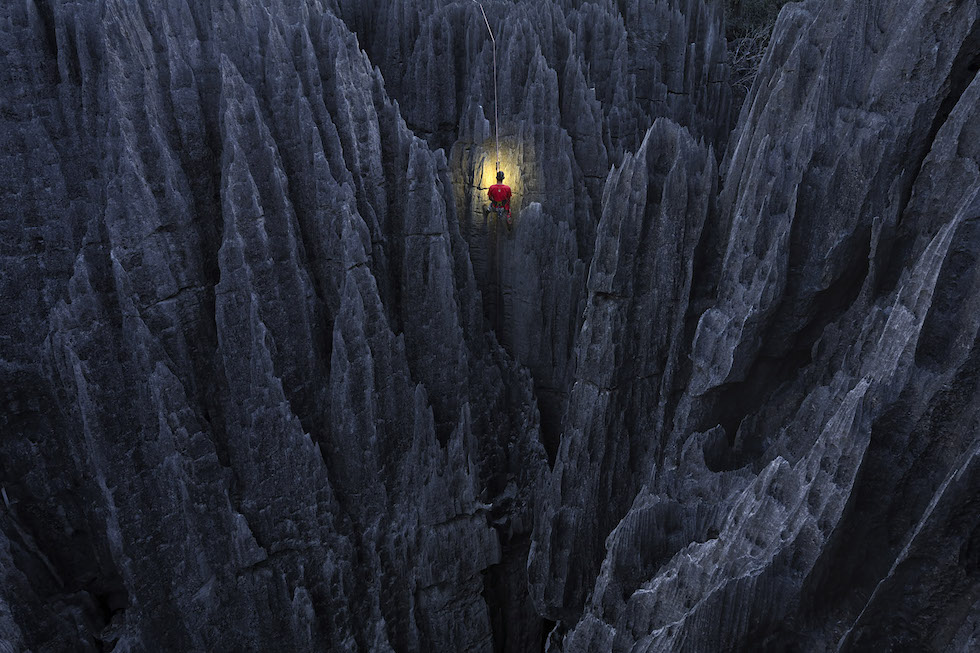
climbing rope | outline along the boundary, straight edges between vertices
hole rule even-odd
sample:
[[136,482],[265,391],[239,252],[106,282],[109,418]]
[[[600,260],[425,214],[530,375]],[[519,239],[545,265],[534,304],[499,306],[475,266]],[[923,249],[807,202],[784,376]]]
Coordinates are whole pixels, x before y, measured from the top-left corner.
[[499,171],[500,167],[499,142],[498,100],[497,89],[496,45],[495,38],[482,4],[476,0],[472,0],[479,5],[492,41],[493,49],[493,67],[494,89],[494,129],[496,144],[496,170]]
[[[497,231],[500,227],[499,214],[498,219],[494,221],[492,244],[493,252],[493,258],[495,262],[493,275],[496,281],[496,288],[494,306],[494,330],[502,334],[502,322],[501,317],[503,301],[503,290],[501,280],[501,250],[497,241]],[[492,41],[493,51],[494,112],[494,131],[496,151],[496,172],[500,171],[499,131],[497,73],[496,40],[482,3],[477,0],[472,0],[479,6]]]

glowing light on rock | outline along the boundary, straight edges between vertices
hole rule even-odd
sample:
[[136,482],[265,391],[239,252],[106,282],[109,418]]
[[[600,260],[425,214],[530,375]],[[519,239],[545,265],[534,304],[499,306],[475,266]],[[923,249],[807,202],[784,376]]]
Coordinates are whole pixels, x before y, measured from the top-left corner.
[[[476,186],[484,191],[496,183],[496,164],[493,149],[485,149],[476,162]],[[515,157],[516,152],[513,147],[506,147],[501,145],[500,169],[505,175],[505,182],[516,192],[515,186],[519,181],[519,168]]]

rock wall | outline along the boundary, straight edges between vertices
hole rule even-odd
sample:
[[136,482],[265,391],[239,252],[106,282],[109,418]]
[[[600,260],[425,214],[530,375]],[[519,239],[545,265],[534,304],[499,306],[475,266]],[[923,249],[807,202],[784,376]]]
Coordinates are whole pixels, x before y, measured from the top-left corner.
[[[553,651],[869,650],[968,650],[967,615],[974,613],[979,580],[971,551],[979,524],[974,485],[977,321],[966,317],[975,299],[972,226],[980,208],[975,140],[963,130],[976,130],[980,24],[977,4],[808,2],[785,8],[722,165],[722,188],[694,260],[696,268],[686,334],[680,339],[675,391],[660,390],[642,403],[648,420],[666,402],[672,421],[590,433],[575,430],[575,405],[570,406],[550,492],[562,501],[542,501],[530,566],[538,605],[562,621],[550,639]],[[629,511],[593,536],[591,547],[572,536],[578,519],[593,528],[617,501]],[[649,311],[634,321],[630,337],[606,337],[605,346],[624,346],[653,324],[662,338],[671,332]],[[631,437],[641,441],[607,471],[603,468],[610,447],[625,447]],[[662,262],[665,241],[656,241],[645,256]],[[602,558],[598,574],[577,573]],[[601,278],[593,262],[588,285]]]
[[[462,232],[468,243],[487,318],[503,345],[533,374],[548,451],[553,457],[558,447],[558,428],[572,382],[573,334],[580,328],[585,298],[584,278],[575,269],[588,269],[595,247],[604,183],[610,167],[638,148],[648,127],[659,117],[669,117],[723,150],[730,127],[732,108],[726,62],[722,11],[718,2],[672,2],[484,2],[487,19],[473,0],[449,2],[371,2],[342,0],[339,9],[385,77],[388,92],[398,100],[408,125],[432,145],[447,150],[456,184],[456,201]],[[523,211],[538,202],[547,222],[564,225],[560,233],[536,232],[539,238],[508,234],[485,213],[487,187],[495,181],[498,141],[501,167],[513,189],[518,222],[538,221],[536,210]],[[560,312],[528,322],[528,311]],[[551,297],[568,293],[570,282],[573,301],[551,302]],[[575,248],[551,244],[567,242],[566,229]],[[496,59],[488,26],[496,39]]]
[[[980,351],[980,7],[976,0],[806,0],[783,8],[762,66],[735,122],[720,0],[491,0],[483,4],[496,38],[496,57],[479,5],[461,0],[166,0],[25,0],[0,7],[0,373],[0,651],[557,651],[973,650],[980,612],[978,423]],[[485,193],[496,172],[498,140],[501,166],[515,191],[512,230],[485,211]]]
[[[488,568],[508,560],[498,528],[515,538],[529,533],[531,495],[545,466],[530,378],[509,359],[486,329],[465,241],[460,234],[447,160],[411,134],[346,24],[319,3],[26,3],[3,8],[4,164],[14,173],[4,182],[3,373],[3,568],[2,639],[37,650],[352,650],[492,650],[492,618],[483,591]],[[520,579],[495,579],[499,591],[522,595]]]

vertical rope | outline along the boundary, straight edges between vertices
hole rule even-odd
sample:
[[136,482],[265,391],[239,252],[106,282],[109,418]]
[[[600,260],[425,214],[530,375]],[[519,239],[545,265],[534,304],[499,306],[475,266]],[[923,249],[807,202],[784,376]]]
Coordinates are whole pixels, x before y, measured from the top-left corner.
[[[494,323],[495,331],[502,337],[502,326],[501,315],[503,311],[503,289],[501,281],[501,252],[498,241],[498,231],[500,227],[499,212],[498,219],[493,221],[493,236],[492,240],[494,264],[494,269],[493,275],[496,280],[494,316]],[[477,0],[472,0],[479,5],[492,41],[493,49],[494,106],[494,129],[496,149],[496,171],[500,171],[498,100],[497,82],[496,45],[495,37],[484,9],[482,3]]]
[[482,13],[489,33],[491,37],[493,48],[493,67],[494,89],[494,106],[495,112],[494,127],[496,146],[496,170],[499,171],[500,167],[499,144],[499,130],[498,107],[496,51],[496,44],[495,39],[482,3],[476,2],[480,7]]

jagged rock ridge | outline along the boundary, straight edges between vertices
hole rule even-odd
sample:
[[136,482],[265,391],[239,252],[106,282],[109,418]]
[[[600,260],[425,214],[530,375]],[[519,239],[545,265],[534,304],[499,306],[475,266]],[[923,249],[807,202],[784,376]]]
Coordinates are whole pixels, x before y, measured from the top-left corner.
[[4,310],[4,492],[4,641],[47,650],[274,650],[492,649],[493,630],[484,592],[487,577],[501,596],[527,596],[519,578],[495,578],[489,567],[510,560],[491,521],[506,513],[511,537],[528,539],[530,498],[544,463],[529,377],[511,362],[485,329],[466,245],[459,233],[446,159],[413,137],[345,24],[319,3],[255,4],[119,3],[68,5],[31,2],[4,8],[4,153],[23,177],[5,185],[5,249]]
[[[84,1],[30,0],[0,9],[2,201],[0,484],[0,650],[255,650],[474,651],[973,650],[978,636],[977,251],[976,219],[980,216],[980,8],[975,0],[809,0],[783,8],[761,70],[734,126],[721,3],[709,0],[489,1],[484,6],[497,35],[498,106],[494,106],[492,46],[478,5],[458,0]],[[495,156],[494,108],[505,169],[515,190],[516,228],[509,232],[482,211]]]

